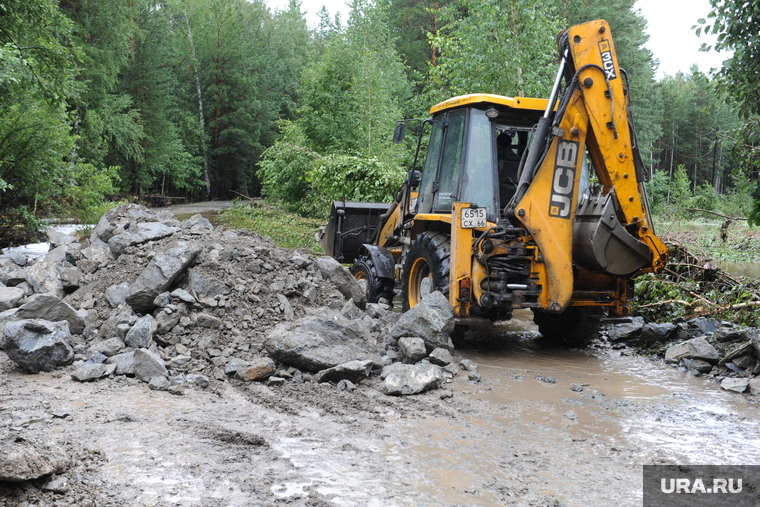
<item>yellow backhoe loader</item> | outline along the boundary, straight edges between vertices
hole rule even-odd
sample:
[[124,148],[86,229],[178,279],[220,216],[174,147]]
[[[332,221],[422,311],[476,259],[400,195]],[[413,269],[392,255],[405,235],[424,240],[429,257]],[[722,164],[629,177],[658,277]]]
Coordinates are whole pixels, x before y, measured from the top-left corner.
[[402,306],[406,311],[435,289],[446,295],[462,325],[482,319],[509,319],[514,309],[531,309],[541,334],[579,343],[594,337],[600,322],[622,320],[629,315],[635,275],[662,270],[667,260],[666,246],[656,237],[643,183],[647,173],[640,159],[631,113],[627,76],[619,67],[608,23],[600,19],[570,28],[557,36],[562,61],[549,99],[477,94],[455,97],[430,108],[431,119],[399,121],[393,140],[401,143],[408,123],[416,120],[418,155],[423,135],[427,136],[427,148],[421,172],[413,167],[393,204],[334,201],[330,219],[321,237],[324,252],[347,264],[356,278],[366,280],[368,300],[393,299],[394,284],[400,281]]

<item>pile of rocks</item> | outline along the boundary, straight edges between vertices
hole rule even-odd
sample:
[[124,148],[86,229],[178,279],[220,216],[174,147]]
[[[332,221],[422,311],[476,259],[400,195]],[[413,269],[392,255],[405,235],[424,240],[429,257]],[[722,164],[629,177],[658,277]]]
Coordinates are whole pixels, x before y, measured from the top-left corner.
[[461,371],[448,335],[453,330],[453,316],[447,298],[436,292],[403,316],[385,304],[366,304],[363,287],[334,259],[275,247],[269,239],[250,231],[215,228],[200,214],[180,222],[167,212],[158,212],[136,205],[123,205],[105,214],[88,239],[81,241],[70,235],[50,233],[51,251],[36,262],[14,252],[0,258],[0,347],[22,368],[30,373],[68,367],[74,380],[85,382],[122,374],[147,383],[151,388],[180,394],[189,386],[205,387],[213,380],[267,381],[271,386],[289,382],[331,382],[347,390],[363,379],[380,372],[383,393],[412,394],[435,388]]
[[753,395],[760,394],[760,331],[756,328],[738,326],[732,323],[704,317],[659,324],[645,323],[643,318],[635,317],[632,323],[621,324],[610,326],[606,332],[607,338],[612,342],[620,344],[624,343],[649,350],[654,349],[654,352],[664,357],[665,362],[673,365],[694,376],[704,376],[719,383],[721,387],[729,391],[740,393],[748,392]]

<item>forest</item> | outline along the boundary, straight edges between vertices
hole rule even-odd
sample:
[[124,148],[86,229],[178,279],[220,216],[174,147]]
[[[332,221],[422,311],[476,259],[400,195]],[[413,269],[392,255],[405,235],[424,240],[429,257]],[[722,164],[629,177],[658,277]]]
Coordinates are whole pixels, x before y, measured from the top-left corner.
[[390,142],[397,119],[427,116],[429,107],[451,96],[476,92],[547,97],[557,68],[556,33],[569,26],[601,17],[610,21],[621,66],[629,75],[634,114],[641,152],[650,174],[649,193],[655,207],[715,209],[759,223],[757,178],[760,100],[760,58],[756,57],[760,6],[727,0],[711,0],[712,11],[694,30],[719,34],[717,47],[733,51],[733,58],[709,76],[694,67],[690,73],[655,79],[657,63],[647,48],[646,21],[631,0],[352,0],[347,20],[320,10],[318,26],[308,26],[299,1],[291,0],[286,10],[273,10],[262,0],[3,0],[0,11],[0,232],[20,223],[30,226],[47,216],[71,216],[90,221],[115,201],[143,202],[153,196],[169,196],[190,201],[265,196],[304,216],[324,217],[333,198],[381,201],[393,197],[405,175],[414,149]]

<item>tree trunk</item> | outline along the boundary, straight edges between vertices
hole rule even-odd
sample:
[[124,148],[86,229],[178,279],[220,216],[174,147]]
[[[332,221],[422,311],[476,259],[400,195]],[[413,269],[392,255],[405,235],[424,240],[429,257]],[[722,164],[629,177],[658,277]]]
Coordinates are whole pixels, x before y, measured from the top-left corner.
[[208,166],[208,159],[207,148],[205,140],[205,121],[203,105],[202,90],[199,75],[195,47],[193,41],[192,32],[188,15],[185,11],[185,17],[187,32],[191,50],[192,61],[192,65],[198,99],[199,117],[199,126],[200,142],[203,155],[204,181],[206,189],[206,197],[210,197],[210,182]]

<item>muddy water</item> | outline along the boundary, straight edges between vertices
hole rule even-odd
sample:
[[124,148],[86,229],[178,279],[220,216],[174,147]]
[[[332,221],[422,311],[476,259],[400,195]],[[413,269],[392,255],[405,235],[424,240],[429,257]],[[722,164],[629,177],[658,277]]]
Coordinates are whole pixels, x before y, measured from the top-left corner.
[[718,262],[719,267],[728,273],[735,276],[744,276],[752,278],[760,278],[760,263],[724,261],[722,260]]
[[[483,380],[478,384],[469,383],[461,373],[455,381],[454,399],[462,416],[456,418],[429,418],[411,423],[399,421],[400,439],[386,450],[418,465],[419,475],[412,484],[424,493],[443,492],[448,503],[467,505],[543,505],[558,502],[572,505],[599,504],[640,505],[642,464],[747,464],[760,462],[760,424],[754,399],[721,390],[713,380],[692,377],[660,362],[612,353],[593,353],[557,347],[545,342],[529,322],[529,313],[518,316],[509,326],[487,332],[479,331],[473,346],[459,352],[478,363]],[[606,477],[600,481],[600,468],[604,468]]]

